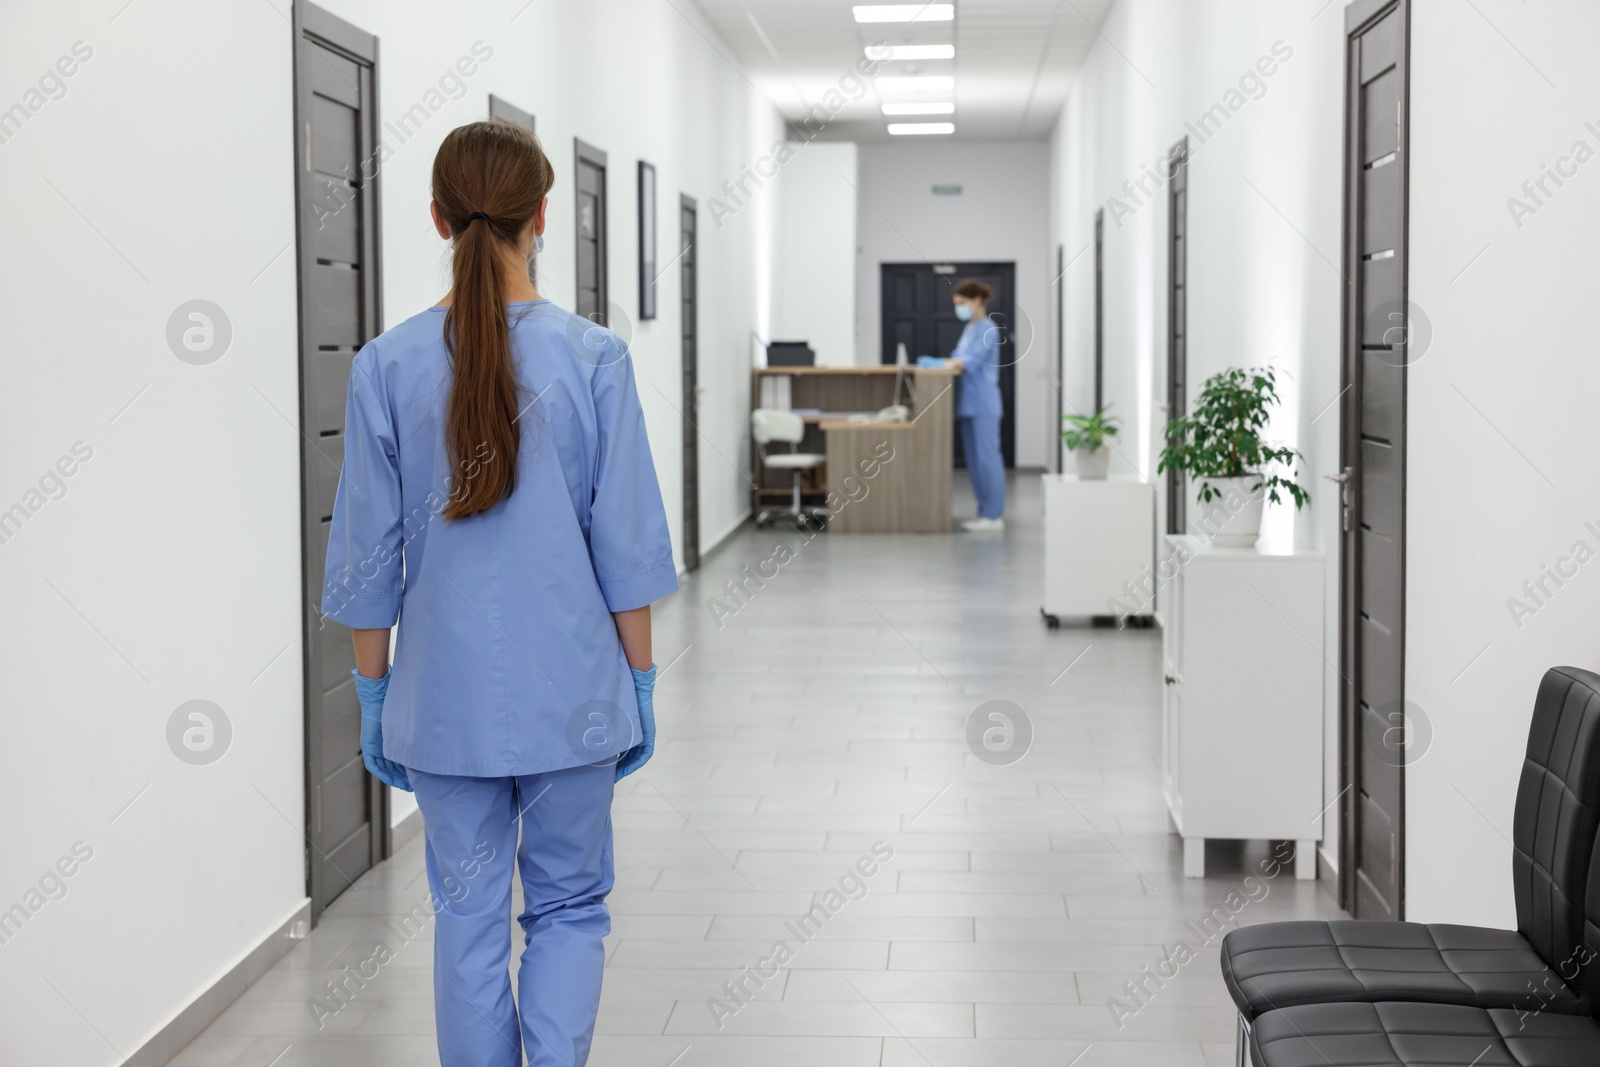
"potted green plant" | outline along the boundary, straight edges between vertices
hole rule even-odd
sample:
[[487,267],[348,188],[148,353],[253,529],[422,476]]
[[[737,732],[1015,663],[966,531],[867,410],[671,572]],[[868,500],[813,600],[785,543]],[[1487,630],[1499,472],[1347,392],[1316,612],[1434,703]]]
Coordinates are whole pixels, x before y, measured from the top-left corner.
[[1107,475],[1109,451],[1105,446],[1119,432],[1119,419],[1109,415],[1109,405],[1096,411],[1093,415],[1073,414],[1063,415],[1063,421],[1069,425],[1060,432],[1065,447],[1073,452],[1078,479],[1087,480],[1104,480]]
[[1207,379],[1191,412],[1169,421],[1163,433],[1169,442],[1161,454],[1157,471],[1180,470],[1199,482],[1194,496],[1202,506],[1198,525],[1212,535],[1212,543],[1219,547],[1251,547],[1257,541],[1265,500],[1280,504],[1286,492],[1298,509],[1310,500],[1309,494],[1294,478],[1293,465],[1300,455],[1296,450],[1261,439],[1273,406],[1280,402],[1275,386],[1275,372],[1269,368],[1229,368]]

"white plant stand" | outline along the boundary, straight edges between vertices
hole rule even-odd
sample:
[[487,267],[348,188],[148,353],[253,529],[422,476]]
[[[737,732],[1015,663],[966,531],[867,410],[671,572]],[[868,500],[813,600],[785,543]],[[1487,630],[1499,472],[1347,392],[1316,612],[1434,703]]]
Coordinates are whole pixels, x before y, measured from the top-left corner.
[[1295,878],[1316,877],[1316,845],[1323,837],[1323,694],[1325,663],[1322,655],[1324,562],[1321,553],[1207,548],[1200,537],[1166,536],[1157,565],[1165,593],[1162,605],[1164,684],[1162,751],[1163,791],[1171,820],[1184,841],[1184,876],[1204,877],[1206,838],[1286,840],[1296,841]]
[[1042,475],[1044,518],[1044,582],[1041,612],[1052,629],[1064,618],[1106,620],[1129,615],[1136,625],[1146,623],[1153,614],[1153,602],[1129,591],[1144,582],[1153,567],[1155,503],[1154,486],[1133,476],[1117,476],[1096,480],[1080,480],[1074,475]]

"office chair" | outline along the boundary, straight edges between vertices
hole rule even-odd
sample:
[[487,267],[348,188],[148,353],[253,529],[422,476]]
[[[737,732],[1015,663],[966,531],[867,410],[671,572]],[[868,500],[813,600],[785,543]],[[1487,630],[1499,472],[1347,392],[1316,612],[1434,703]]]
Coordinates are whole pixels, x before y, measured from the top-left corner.
[[[790,507],[769,509],[757,515],[756,522],[759,527],[765,527],[776,517],[789,517],[802,522],[808,517],[825,521],[828,516],[827,508],[802,506],[801,489],[801,471],[814,470],[826,462],[823,454],[797,452],[797,446],[803,439],[805,428],[804,419],[790,411],[766,408],[752,410],[752,432],[764,468],[792,472],[793,499]],[[774,442],[789,443],[789,452],[769,452],[767,445]]]

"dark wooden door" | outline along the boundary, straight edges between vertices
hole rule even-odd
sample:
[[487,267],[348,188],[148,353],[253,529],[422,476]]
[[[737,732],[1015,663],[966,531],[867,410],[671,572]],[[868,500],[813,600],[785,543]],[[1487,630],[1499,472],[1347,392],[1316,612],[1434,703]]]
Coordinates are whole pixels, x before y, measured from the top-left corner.
[[607,213],[606,153],[575,138],[576,174],[576,233],[577,287],[575,311],[582,316],[610,327],[607,276]]
[[1408,0],[1358,0],[1347,8],[1346,139],[1344,270],[1347,280],[1343,337],[1345,398],[1342,427],[1342,588],[1341,603],[1345,797],[1341,895],[1345,907],[1362,920],[1404,918],[1404,776],[1409,728],[1404,702],[1404,593],[1406,368],[1412,357],[1406,270]]
[[350,672],[355,662],[349,630],[321,619],[323,573],[334,499],[344,452],[344,413],[351,363],[360,346],[380,332],[377,180],[376,39],[310,4],[297,0],[295,7],[295,95],[301,399],[307,878],[313,919],[359,875],[388,854],[388,789],[366,773],[360,750],[359,708]]
[[[1166,419],[1171,420],[1182,416],[1186,412],[1187,378],[1186,298],[1188,141],[1186,137],[1171,149],[1168,161],[1168,197],[1169,219],[1168,246],[1168,305]],[[1185,533],[1187,480],[1182,470],[1174,468],[1166,473],[1166,529],[1169,534]],[[1169,439],[1169,445],[1180,443]]]
[[696,201],[686,196],[680,198],[682,402],[683,548],[686,569],[693,571],[700,566],[700,528],[698,442],[698,379],[697,206]]
[[[489,115],[491,119],[496,119],[525,127],[536,135],[536,120],[533,114],[515,106],[504,99],[491,94],[489,98]],[[528,261],[528,279],[537,287],[539,283],[536,256]]]
[[[1001,440],[1004,463],[1008,469],[1015,463],[1015,389],[1017,353],[1015,349],[1014,263],[949,263],[934,264],[924,263],[883,263],[880,269],[881,295],[881,362],[893,364],[898,344],[905,343],[910,362],[924,354],[948,359],[966,326],[955,316],[952,299],[954,287],[963,279],[973,278],[988,284],[993,291],[987,306],[992,320],[1002,328],[999,381],[1002,400]],[[959,433],[954,446],[955,466],[965,466]]]
[[533,114],[515,106],[504,99],[491,94],[489,98],[489,115],[491,119],[497,119],[525,127],[531,132],[536,132],[536,122]]

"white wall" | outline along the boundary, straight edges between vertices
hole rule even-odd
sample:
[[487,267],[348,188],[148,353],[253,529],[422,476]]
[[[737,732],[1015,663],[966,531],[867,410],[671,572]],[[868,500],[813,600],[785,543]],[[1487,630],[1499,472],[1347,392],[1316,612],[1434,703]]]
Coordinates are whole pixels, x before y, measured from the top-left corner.
[[[1600,36],[1600,7],[1578,0],[1528,6],[1506,0],[1479,2],[1483,15],[1445,0],[1421,0],[1413,20],[1411,129],[1411,299],[1432,321],[1433,343],[1409,375],[1407,696],[1433,723],[1433,748],[1409,773],[1407,791],[1409,891],[1413,915],[1448,922],[1513,923],[1508,838],[1532,698],[1543,670],[1558,663],[1600,669],[1600,569],[1591,561],[1538,605],[1521,590],[1581,541],[1599,551],[1600,487],[1595,478],[1592,404],[1600,379],[1592,348],[1594,295],[1600,287],[1592,236],[1600,230],[1600,162],[1589,161],[1517,226],[1506,203],[1513,195],[1532,205],[1521,187],[1583,142],[1599,154],[1600,87],[1592,46]],[[1514,596],[1537,610],[1517,626],[1507,602]]]
[[[1600,12],[1578,0],[1529,8],[1509,0],[1485,0],[1478,12],[1449,0],[1418,0],[1412,40],[1410,275],[1412,299],[1432,323],[1432,345],[1409,374],[1407,697],[1432,724],[1432,744],[1409,771],[1407,790],[1408,918],[1510,926],[1514,922],[1507,842],[1533,695],[1542,670],[1561,662],[1595,668],[1600,648],[1600,578],[1582,568],[1517,627],[1507,602],[1580,540],[1600,551],[1600,494],[1592,477],[1585,405],[1600,376],[1584,345],[1600,269],[1586,239],[1600,224],[1600,163],[1588,162],[1518,228],[1506,201],[1581,140],[1600,153],[1600,76],[1583,51],[1600,31]],[[1304,452],[1313,502],[1307,512],[1268,511],[1274,534],[1332,554],[1338,547],[1337,498],[1321,476],[1337,468],[1339,415],[1340,200],[1343,3],[1321,10],[1323,0],[1120,0],[1105,24],[1052,140],[1055,224],[1071,258],[1090,244],[1093,211],[1168,149],[1278,39],[1293,49],[1257,99],[1247,101],[1204,145],[1190,133],[1190,391],[1222,366],[1271,363],[1281,369],[1285,404],[1271,429]],[[1122,440],[1116,465],[1153,476],[1165,395],[1165,190],[1117,227],[1108,209],[1106,252],[1106,396],[1135,429]],[[1092,253],[1069,269],[1066,337],[1069,396],[1086,406],[1092,348]],[[1330,558],[1326,583],[1325,797],[1337,794],[1337,568]],[[1337,806],[1329,809],[1324,853],[1336,864]]]
[[[429,6],[358,0],[330,0],[327,8],[381,38],[385,114],[396,115],[427,93],[450,63],[480,38],[497,50],[468,83],[468,90],[395,154],[384,173],[385,306],[391,321],[436,301],[447,285],[448,258],[426,218],[427,182],[434,149],[450,127],[485,115],[490,92],[530,112],[558,174],[549,209],[546,251],[538,263],[541,291],[569,308],[574,300],[573,138],[608,152],[610,295],[613,321],[630,342],[676,551],[681,555],[679,271],[669,264],[679,248],[677,197],[684,192],[699,201],[700,385],[703,550],[749,510],[748,484],[731,465],[747,463],[750,333],[766,336],[776,196],[771,186],[758,189],[730,215],[712,210],[712,197],[729,204],[723,183],[737,180],[783,137],[777,113],[711,45],[716,36],[691,7],[609,0],[603,3],[536,5],[515,20],[499,6],[481,2],[455,9],[449,29],[420,29],[418,13]],[[638,316],[636,170],[639,158],[655,164],[658,193],[658,318],[642,322]],[[584,46],[597,24],[606,26],[606,48]]]
[[[51,1067],[118,1063],[304,903],[300,581],[291,36],[283,2],[221,5],[194,3],[28,7],[10,11],[0,45],[6,109],[79,40],[93,52],[0,146],[0,198],[18,206],[4,239],[12,268],[0,293],[5,324],[6,417],[0,421],[0,512],[20,502],[32,515],[0,547],[0,598],[9,621],[0,645],[0,717],[7,743],[0,802],[9,813],[0,907],[40,902],[21,930],[0,947],[0,1060]],[[657,165],[663,267],[677,247],[677,192],[701,198],[701,430],[705,432],[702,529],[714,539],[749,507],[737,467],[746,455],[750,333],[766,331],[772,200],[761,196],[715,229],[704,202],[781,136],[774,112],[723,59],[693,7],[605,2],[516,6],[329,1],[330,9],[381,37],[381,113],[393,117],[419,101],[478,39],[495,53],[383,171],[384,309],[391,323],[438,299],[445,285],[446,253],[425,219],[432,149],[451,126],[483,115],[490,91],[534,112],[558,173],[543,277],[557,302],[572,301],[572,139],[576,134],[610,152],[612,299],[636,321],[634,167],[641,156]],[[631,326],[640,386],[675,539],[680,525],[677,272],[661,279],[659,320]],[[229,352],[209,367],[179,362],[165,343],[168,314],[194,297],[220,304],[234,328]],[[220,704],[233,726],[231,748],[209,767],[183,764],[167,749],[166,723],[179,704],[199,697]],[[50,901],[29,892],[80,840],[92,853]],[[81,440],[92,453],[59,488],[41,477]],[[607,48],[590,47],[593,25],[605,26]]]
[[[135,5],[112,23],[115,8],[44,5],[10,9],[0,47],[7,105],[78,39],[94,50],[60,98],[42,106],[0,150],[0,198],[31,207],[14,215],[5,241],[10,268],[0,298],[5,327],[6,417],[0,421],[0,507],[10,508],[77,439],[94,449],[61,498],[44,505],[0,550],[0,596],[8,619],[0,646],[0,718],[7,741],[0,804],[8,814],[0,908],[11,908],[80,839],[94,854],[0,951],[0,1061],[46,1065],[110,1065],[137,1046],[303,903],[304,885],[300,547],[294,256],[284,253],[294,234],[289,28],[271,6]],[[231,349],[209,367],[182,363],[166,346],[168,314],[195,297],[216,302],[232,321]],[[219,763],[191,767],[167,749],[167,718],[190,699],[215,701],[232,722],[232,745]]]
[[[1041,142],[950,142],[921,139],[909,143],[863,144],[860,149],[860,199],[858,226],[856,353],[861,363],[878,363],[882,343],[880,265],[885,262],[1014,261],[1016,265],[1016,465],[1037,468],[1054,462],[1055,448],[1050,425],[1056,408],[1050,384],[1054,359],[1053,246],[1048,228],[1050,206],[1048,146]],[[960,184],[960,196],[933,195],[933,184]]]
[[849,142],[790,142],[793,157],[781,166],[775,182],[777,211],[772,300],[771,340],[808,340],[821,366],[851,366],[857,364],[856,313],[856,260],[858,197],[857,146]]
[[[1165,184],[1132,184],[1163,169],[1161,161],[1180,138],[1189,136],[1188,371],[1192,398],[1205,378],[1229,366],[1269,365],[1277,370],[1282,401],[1268,432],[1305,454],[1301,480],[1314,497],[1306,511],[1268,505],[1268,537],[1331,553],[1337,551],[1339,515],[1324,475],[1337,469],[1338,405],[1317,417],[1339,395],[1339,270],[1340,206],[1342,16],[1337,5],[1313,21],[1321,0],[1121,0],[1109,13],[1050,142],[1055,226],[1066,255],[1065,409],[1089,411],[1093,405],[1094,211],[1105,209],[1104,398],[1123,425],[1112,458],[1113,470],[1140,474],[1158,483],[1158,515],[1165,515],[1164,480],[1155,472],[1165,420],[1168,214]],[[1330,801],[1337,792],[1337,574],[1330,562],[1325,585],[1325,793]],[[1228,95],[1263,56],[1274,73],[1232,100],[1244,102],[1205,138],[1186,126]],[[1337,807],[1326,816],[1324,849],[1336,865]]]

